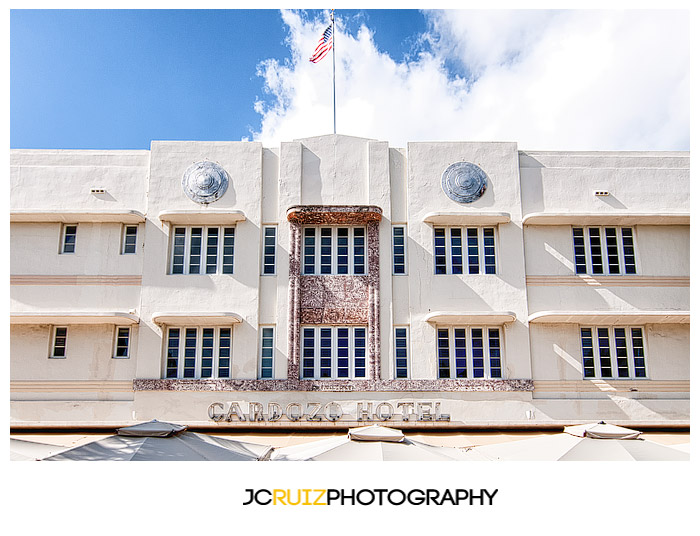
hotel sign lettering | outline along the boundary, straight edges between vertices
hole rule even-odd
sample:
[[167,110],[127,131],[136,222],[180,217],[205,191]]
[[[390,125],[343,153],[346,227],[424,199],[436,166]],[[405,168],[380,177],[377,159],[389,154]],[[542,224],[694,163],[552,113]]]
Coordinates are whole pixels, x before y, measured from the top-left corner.
[[245,403],[236,401],[226,404],[216,401],[208,407],[208,417],[215,422],[234,422],[238,421],[257,422],[273,422],[285,419],[289,421],[329,421],[333,422],[341,420],[360,421],[387,421],[391,420],[416,421],[450,421],[450,414],[441,413],[440,402],[420,401],[411,402],[403,401],[395,403],[385,402],[357,402],[353,414],[344,413],[343,407],[337,402],[329,402],[324,404],[316,402],[291,402],[285,406],[275,402],[265,404],[258,402],[248,402],[246,408]]

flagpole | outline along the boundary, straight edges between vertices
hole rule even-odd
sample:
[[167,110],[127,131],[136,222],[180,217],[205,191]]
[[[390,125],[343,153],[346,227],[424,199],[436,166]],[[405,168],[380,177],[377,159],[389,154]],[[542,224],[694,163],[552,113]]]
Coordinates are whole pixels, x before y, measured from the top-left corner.
[[336,134],[336,99],[335,76],[335,46],[336,48],[335,33],[334,8],[331,12],[332,30],[332,42],[333,64],[333,117],[334,129],[333,133]]

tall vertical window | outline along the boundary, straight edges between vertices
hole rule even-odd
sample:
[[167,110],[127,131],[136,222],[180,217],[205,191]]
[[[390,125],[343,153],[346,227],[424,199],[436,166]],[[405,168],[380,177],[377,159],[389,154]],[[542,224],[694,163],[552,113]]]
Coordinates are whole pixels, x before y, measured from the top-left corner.
[[636,327],[581,327],[581,340],[584,378],[646,378],[645,355],[642,328]]
[[175,227],[173,231],[171,251],[171,259],[170,274],[233,274],[235,227]]
[[60,253],[67,254],[74,253],[75,251],[77,232],[77,225],[70,224],[72,225],[63,225],[62,230],[61,242],[61,246]]
[[274,275],[276,272],[276,236],[277,226],[265,226],[263,229],[263,255],[262,262],[263,268],[262,273],[265,275]]
[[305,227],[303,231],[303,264],[302,273],[306,275],[343,275],[347,274],[362,275],[366,274],[366,235],[364,227]]
[[273,364],[274,348],[274,327],[262,327],[260,331],[261,332],[260,357],[260,378],[273,378],[274,372]]
[[395,378],[400,379],[409,377],[408,354],[408,327],[394,327],[394,336]]
[[437,329],[438,378],[502,378],[502,358],[500,329],[492,327],[447,327]]
[[406,227],[401,225],[402,226],[393,226],[392,231],[392,243],[393,265],[393,275],[402,275],[406,274]]
[[435,227],[434,233],[435,274],[496,274],[496,237],[495,228],[481,227],[455,227],[445,228]]
[[137,241],[138,226],[133,226],[127,225],[123,227],[122,250],[122,254],[135,254]]
[[208,378],[230,378],[231,338],[231,327],[189,327],[181,328],[170,327],[167,332],[165,367],[165,378],[203,379]]
[[575,274],[614,275],[624,274],[629,275],[637,273],[634,249],[634,240],[632,228],[628,227],[572,227],[574,254]]
[[66,358],[67,328],[68,327],[54,327],[52,331],[52,342],[50,358]]
[[366,351],[367,331],[365,327],[326,326],[312,327],[308,326],[302,328],[302,358],[301,375],[302,379],[341,379],[362,378],[366,377]]
[[114,358],[129,358],[130,331],[130,327],[117,327],[115,333]]

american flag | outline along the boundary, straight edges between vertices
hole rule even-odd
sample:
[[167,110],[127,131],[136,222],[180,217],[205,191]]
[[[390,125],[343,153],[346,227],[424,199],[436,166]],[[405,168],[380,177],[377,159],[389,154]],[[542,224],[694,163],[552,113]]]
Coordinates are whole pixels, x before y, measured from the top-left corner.
[[313,54],[310,58],[311,63],[316,63],[325,57],[328,52],[332,49],[333,43],[333,35],[332,24],[330,24],[324,31],[320,40]]

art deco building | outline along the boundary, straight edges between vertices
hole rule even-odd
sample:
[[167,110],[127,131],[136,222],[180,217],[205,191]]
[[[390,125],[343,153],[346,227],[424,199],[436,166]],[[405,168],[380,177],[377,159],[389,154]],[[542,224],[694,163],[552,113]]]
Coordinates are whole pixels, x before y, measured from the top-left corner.
[[153,142],[149,151],[15,150],[11,152],[11,425],[15,428],[116,427],[154,418],[204,427],[345,427],[376,420],[400,427],[458,428],[471,427],[533,427],[605,420],[630,426],[689,426],[689,154],[685,152],[556,152],[519,150],[514,142],[421,142],[394,149],[386,142],[331,134],[283,143],[275,149],[253,142]]

